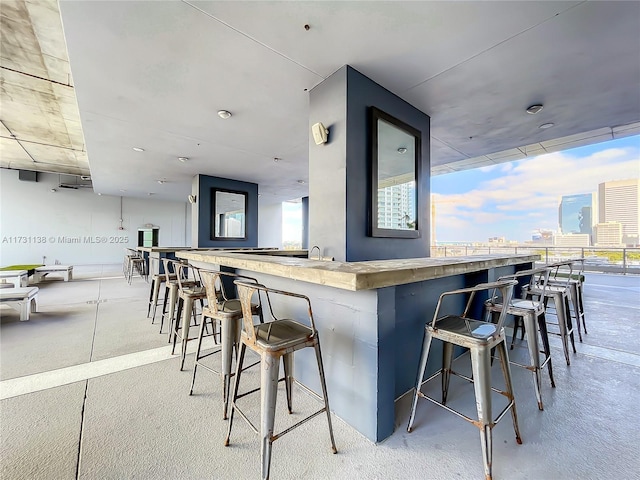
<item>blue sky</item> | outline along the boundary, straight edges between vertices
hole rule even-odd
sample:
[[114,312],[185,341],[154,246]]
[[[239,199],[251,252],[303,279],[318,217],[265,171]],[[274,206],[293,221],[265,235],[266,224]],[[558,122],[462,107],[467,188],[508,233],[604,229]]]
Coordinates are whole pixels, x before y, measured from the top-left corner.
[[[504,236],[507,240],[528,241],[534,229],[557,230],[559,198],[563,195],[596,192],[599,182],[640,177],[640,135],[624,138],[516,161],[431,177],[431,190],[436,203],[436,237],[439,242],[462,241],[486,242],[489,237]],[[301,239],[301,203],[283,203],[283,241]]]
[[431,177],[432,193],[436,203],[436,237],[438,241],[477,241],[486,242],[488,238],[496,236],[519,241],[531,240],[531,230],[540,229],[558,230],[558,206],[561,195],[597,192],[598,184],[607,181],[640,177],[640,135],[624,138],[530,158],[466,171]]

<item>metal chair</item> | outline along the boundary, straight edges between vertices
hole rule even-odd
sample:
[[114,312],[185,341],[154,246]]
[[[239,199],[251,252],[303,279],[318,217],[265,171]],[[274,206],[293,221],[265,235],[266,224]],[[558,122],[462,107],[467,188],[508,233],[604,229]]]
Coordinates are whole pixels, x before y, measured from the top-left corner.
[[[476,286],[443,293],[439,299],[432,321],[426,325],[423,345],[407,431],[412,432],[418,398],[424,398],[472,423],[479,428],[482,448],[485,477],[491,480],[492,472],[492,429],[510,409],[517,443],[522,444],[517,419],[517,415],[503,325],[508,311],[502,308],[497,324],[491,322],[491,313],[487,312],[485,321],[475,320],[468,317],[476,294],[480,292],[491,291],[493,296],[507,306],[510,302],[516,280],[505,280],[496,282],[480,284]],[[472,419],[446,405],[450,377],[452,373],[474,384],[478,419]],[[443,367],[429,378],[423,381],[431,344],[433,339],[443,340]],[[470,351],[473,379],[452,370],[453,346],[467,347]],[[469,296],[462,316],[452,315],[438,316],[443,300],[450,295],[461,295]],[[507,391],[501,391],[491,387],[491,351],[494,347],[498,350]],[[421,392],[421,385],[435,378],[442,373],[442,398],[441,402]],[[491,390],[506,396],[509,403],[495,419],[492,416]]]
[[[176,318],[173,324],[173,340],[172,355],[174,354],[177,340],[179,337],[181,341],[181,357],[180,370],[183,370],[186,357],[187,342],[196,338],[189,339],[189,334],[190,326],[192,315],[196,325],[197,325],[195,305],[195,301],[200,301],[203,310],[204,308],[204,299],[206,299],[206,292],[199,279],[199,269],[188,264],[182,263],[175,264],[178,284],[178,298]],[[195,280],[188,280],[188,269],[194,272]]]
[[[571,262],[558,262],[547,266],[550,270],[549,279],[555,279],[555,284],[542,285],[538,284],[529,284],[523,288],[523,297],[529,299],[539,299],[544,302],[545,309],[546,313],[554,313],[557,319],[557,324],[553,323],[558,326],[559,332],[548,332],[560,336],[562,341],[566,364],[570,365],[569,341],[575,354],[576,352],[572,320],[570,311],[569,300],[569,282],[571,275],[571,270],[566,278],[558,276],[558,270],[565,265],[571,266]],[[550,312],[548,303],[551,299],[553,302],[553,308]],[[546,323],[550,324],[548,317],[546,315]]]
[[[541,392],[541,370],[547,365],[552,388],[555,388],[547,329],[546,326],[544,301],[513,299],[506,306],[507,314],[515,316],[515,322],[511,346],[512,350],[518,327],[522,328],[527,337],[527,345],[530,361],[529,365],[524,365],[511,361],[510,363],[530,370],[533,374],[535,391],[539,409],[544,410]],[[544,290],[548,283],[549,271],[547,267],[540,268],[517,272],[516,274],[500,277],[498,281],[528,279],[529,284],[542,285]],[[501,313],[506,305],[492,297],[484,304],[488,311],[497,314]],[[541,364],[538,333],[542,341],[545,357]],[[542,299],[545,296],[543,290]]]
[[[180,264],[181,261],[165,258],[161,258],[164,267],[165,289],[160,327],[161,334],[166,315],[169,327],[168,344],[172,341],[175,318],[176,307],[178,300],[178,292],[179,288],[176,265]],[[186,286],[189,285],[195,285],[195,281],[190,281],[186,279],[182,279],[182,284]]]
[[128,283],[131,284],[134,271],[138,271],[139,275],[147,281],[148,281],[148,275],[146,266],[146,262],[143,256],[136,250],[127,248],[126,251],[124,266],[123,270],[125,274],[125,277]]
[[[151,315],[151,311],[153,310],[152,320],[152,324],[154,324],[158,305],[160,300],[159,295],[162,286],[167,280],[167,275],[164,273],[160,273],[160,259],[155,257],[149,256],[149,268],[151,275],[150,291],[149,298],[147,318]],[[168,279],[177,281],[177,276],[174,274],[169,274]],[[165,295],[167,291],[165,288]]]
[[[223,419],[227,419],[228,402],[230,387],[232,357],[233,349],[236,348],[236,359],[241,330],[242,308],[240,302],[237,298],[228,298],[224,284],[224,278],[236,280],[258,282],[253,278],[228,272],[216,271],[211,271],[200,269],[199,273],[206,292],[208,306],[202,309],[201,319],[191,385],[189,395],[192,395],[198,366],[221,376],[223,381]],[[206,353],[202,354],[202,343],[205,336],[205,327],[207,323],[207,319],[211,319],[214,338],[217,348]],[[206,364],[202,360],[217,353],[221,353],[221,367],[219,371]],[[260,316],[260,323],[263,323],[261,303],[251,304],[251,316]],[[218,325],[220,329],[220,335],[216,335]]]
[[[261,438],[261,467],[262,479],[269,479],[272,444],[277,439],[314,417],[325,411],[327,418],[332,451],[337,452],[334,439],[322,360],[318,335],[313,316],[309,297],[297,294],[268,288],[262,285],[235,281],[242,308],[244,329],[241,334],[240,354],[236,367],[227,437],[225,441],[225,446],[229,445],[234,415],[237,412]],[[313,346],[315,351],[322,392],[322,397],[298,383],[325,404],[323,408],[303,419],[280,433],[274,433],[274,423],[278,381],[285,381],[288,411],[292,413],[293,362],[294,351]],[[310,327],[292,319],[278,319],[273,312],[270,295],[279,295],[301,299],[307,303]],[[239,395],[238,391],[244,358],[247,346],[261,356],[261,387]],[[259,431],[239,408],[237,402],[241,397],[260,391],[261,403],[261,426]],[[252,298],[254,294],[266,296],[266,302],[272,319],[268,323],[253,325]],[[283,361],[285,378],[278,380],[280,357]]]
[[[549,278],[549,284],[552,286],[568,287],[569,298],[571,307],[571,315],[573,315],[577,328],[579,341],[582,342],[582,328],[584,328],[584,334],[588,333],[586,328],[583,296],[584,266],[584,258],[578,258],[559,263],[559,268],[554,270],[554,276]],[[564,265],[570,269],[568,275],[565,271],[559,272]],[[558,274],[568,276],[568,281],[563,278],[558,277]],[[576,270],[576,263],[578,266]]]

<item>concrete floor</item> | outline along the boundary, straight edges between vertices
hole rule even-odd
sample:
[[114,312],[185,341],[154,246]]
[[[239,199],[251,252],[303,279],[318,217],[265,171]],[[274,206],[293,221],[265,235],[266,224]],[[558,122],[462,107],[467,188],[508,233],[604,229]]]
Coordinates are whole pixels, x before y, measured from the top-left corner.
[[[185,371],[179,372],[179,358],[170,355],[166,338],[146,317],[147,284],[137,277],[130,286],[122,278],[119,265],[74,267],[74,281],[67,283],[51,279],[40,285],[40,311],[28,322],[19,322],[18,313],[1,306],[0,430],[1,454],[0,479],[150,479],[259,478],[259,440],[240,419],[236,420],[230,447],[223,447],[227,424],[221,417],[221,384],[215,376],[199,370],[194,396],[188,396],[194,355],[188,357]],[[588,274],[585,292],[588,334],[567,368],[557,337],[552,339],[554,371],[557,388],[551,389],[545,372],[543,394],[545,411],[537,410],[530,373],[520,368],[512,367],[523,445],[516,444],[508,415],[494,430],[494,479],[640,479],[640,421],[637,413],[640,388],[640,277]],[[428,402],[419,403],[414,433],[406,433],[410,395],[396,402],[397,432],[376,446],[333,416],[338,455],[330,453],[326,421],[318,417],[274,443],[272,479],[419,479],[483,478],[478,429]],[[302,390],[294,392],[294,416],[286,415],[280,396],[275,426],[278,431],[318,405]],[[450,391],[451,405],[471,415],[476,409],[470,384],[454,379]],[[247,411],[256,421],[260,417],[257,402],[247,398]],[[243,380],[245,386],[258,385],[257,372],[249,370]],[[458,370],[469,370],[467,355],[456,361]],[[525,358],[526,350],[515,350],[511,359]],[[493,373],[500,378],[497,361]]]

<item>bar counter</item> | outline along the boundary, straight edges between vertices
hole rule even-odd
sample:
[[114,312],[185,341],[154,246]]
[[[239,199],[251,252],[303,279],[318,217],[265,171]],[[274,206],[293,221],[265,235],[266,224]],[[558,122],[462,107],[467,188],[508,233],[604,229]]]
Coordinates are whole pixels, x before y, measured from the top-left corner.
[[[495,280],[499,277],[529,268],[539,259],[539,255],[488,255],[463,257],[423,258],[353,262],[336,262],[303,258],[305,251],[252,252],[226,251],[177,251],[176,255],[199,267],[232,271],[253,277],[266,286],[307,295],[311,301],[322,349],[331,411],[374,442],[382,441],[394,432],[395,400],[411,390],[415,382],[425,323],[431,321],[440,293]],[[298,380],[316,392],[320,391],[314,353],[302,350],[295,355],[295,375]],[[276,313],[283,312],[290,318],[306,318],[305,306],[288,297],[283,299],[279,297]],[[440,345],[434,345],[426,376],[438,369]],[[451,304],[450,309],[462,306]]]

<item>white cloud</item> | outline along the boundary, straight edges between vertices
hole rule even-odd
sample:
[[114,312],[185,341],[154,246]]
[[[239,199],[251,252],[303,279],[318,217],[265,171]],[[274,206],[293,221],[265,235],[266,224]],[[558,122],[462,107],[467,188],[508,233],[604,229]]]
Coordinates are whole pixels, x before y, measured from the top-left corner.
[[[433,194],[437,213],[436,226],[438,238],[452,240],[485,239],[493,234],[519,240],[530,238],[528,232],[536,228],[556,228],[558,203],[562,195],[597,192],[598,184],[607,181],[640,177],[640,149],[626,148],[608,148],[584,157],[578,157],[566,152],[557,152],[506,164],[501,169],[500,176],[481,183],[469,192],[449,195]],[[496,164],[478,169],[486,173],[495,170]],[[520,238],[510,236],[519,234]],[[491,233],[495,228],[500,231]]]

